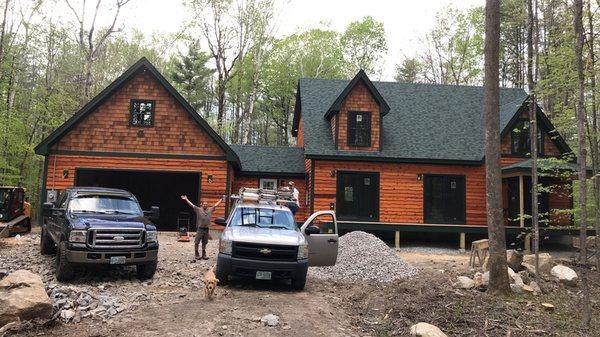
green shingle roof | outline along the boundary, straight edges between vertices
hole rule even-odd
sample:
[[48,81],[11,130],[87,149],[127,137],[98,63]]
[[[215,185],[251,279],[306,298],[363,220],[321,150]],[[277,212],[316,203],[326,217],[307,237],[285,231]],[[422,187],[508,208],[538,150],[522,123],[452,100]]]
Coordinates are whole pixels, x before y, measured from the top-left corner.
[[[303,79],[299,81],[299,91],[302,117],[304,124],[304,147],[306,156],[317,158],[321,156],[358,157],[375,160],[384,160],[388,159],[414,161],[481,162],[484,156],[484,87],[426,84],[412,84],[392,82],[372,82],[390,107],[390,112],[382,119],[382,139],[380,152],[336,151],[329,123],[324,117],[327,111],[350,81],[346,80]],[[505,128],[528,96],[523,89],[511,88],[500,88],[500,113],[501,129]]]
[[240,159],[241,167],[241,174],[258,174],[299,175],[305,173],[304,160],[304,149],[297,147],[278,147],[268,146],[246,145],[229,145]]
[[[559,171],[569,171],[576,172],[578,171],[578,167],[577,163],[560,160],[553,158],[539,158],[537,164],[538,162],[538,171],[544,172]],[[502,168],[502,173],[519,172],[530,172],[532,165],[532,159],[530,158],[507,166]],[[591,172],[591,168],[588,167],[587,170]]]

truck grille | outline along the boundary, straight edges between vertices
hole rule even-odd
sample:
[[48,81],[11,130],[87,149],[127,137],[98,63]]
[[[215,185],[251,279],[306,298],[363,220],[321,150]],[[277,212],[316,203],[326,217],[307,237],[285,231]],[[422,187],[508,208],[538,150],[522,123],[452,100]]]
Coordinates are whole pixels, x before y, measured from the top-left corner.
[[132,249],[141,248],[145,242],[145,230],[141,229],[133,229],[120,228],[116,229],[89,229],[87,242],[90,247],[96,249]]
[[240,242],[233,242],[232,255],[234,257],[258,260],[281,261],[297,261],[297,255],[298,247],[296,246],[277,245],[267,244],[260,244]]

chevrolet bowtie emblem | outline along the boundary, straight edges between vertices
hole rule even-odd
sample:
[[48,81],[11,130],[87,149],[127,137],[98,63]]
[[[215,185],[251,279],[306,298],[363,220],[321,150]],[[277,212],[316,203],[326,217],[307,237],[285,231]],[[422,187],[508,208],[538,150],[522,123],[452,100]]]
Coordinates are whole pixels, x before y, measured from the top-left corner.
[[266,255],[271,253],[271,250],[267,248],[264,248],[260,250],[260,251],[261,254],[265,254]]

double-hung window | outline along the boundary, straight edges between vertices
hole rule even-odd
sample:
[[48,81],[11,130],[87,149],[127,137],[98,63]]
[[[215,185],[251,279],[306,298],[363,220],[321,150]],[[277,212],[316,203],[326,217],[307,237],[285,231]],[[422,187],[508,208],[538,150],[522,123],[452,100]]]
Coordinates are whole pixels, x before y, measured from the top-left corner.
[[352,111],[348,113],[347,138],[347,142],[348,146],[361,147],[369,147],[371,144],[371,112],[356,112]]

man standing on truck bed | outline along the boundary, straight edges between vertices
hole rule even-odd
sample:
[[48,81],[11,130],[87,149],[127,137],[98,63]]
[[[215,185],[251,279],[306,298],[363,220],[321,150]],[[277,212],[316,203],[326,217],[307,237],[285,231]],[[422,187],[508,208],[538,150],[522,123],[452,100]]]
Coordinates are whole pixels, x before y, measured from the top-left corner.
[[288,186],[289,189],[292,193],[293,198],[293,202],[288,203],[287,205],[288,207],[291,211],[294,216],[298,210],[300,206],[299,201],[299,193],[298,189],[295,188],[295,184],[293,181],[289,181]]
[[[215,210],[219,205],[223,201],[224,197],[211,207],[209,207],[207,202],[205,201],[201,203],[201,207],[199,207],[190,202],[186,195],[182,195],[181,199],[188,203],[189,206],[192,207],[196,215],[196,221],[197,231],[195,239],[194,250],[196,259],[200,259],[207,260],[208,258],[206,255],[206,246],[208,242],[209,231],[209,227],[212,215]],[[202,244],[202,257],[199,256],[198,247],[201,240]]]

